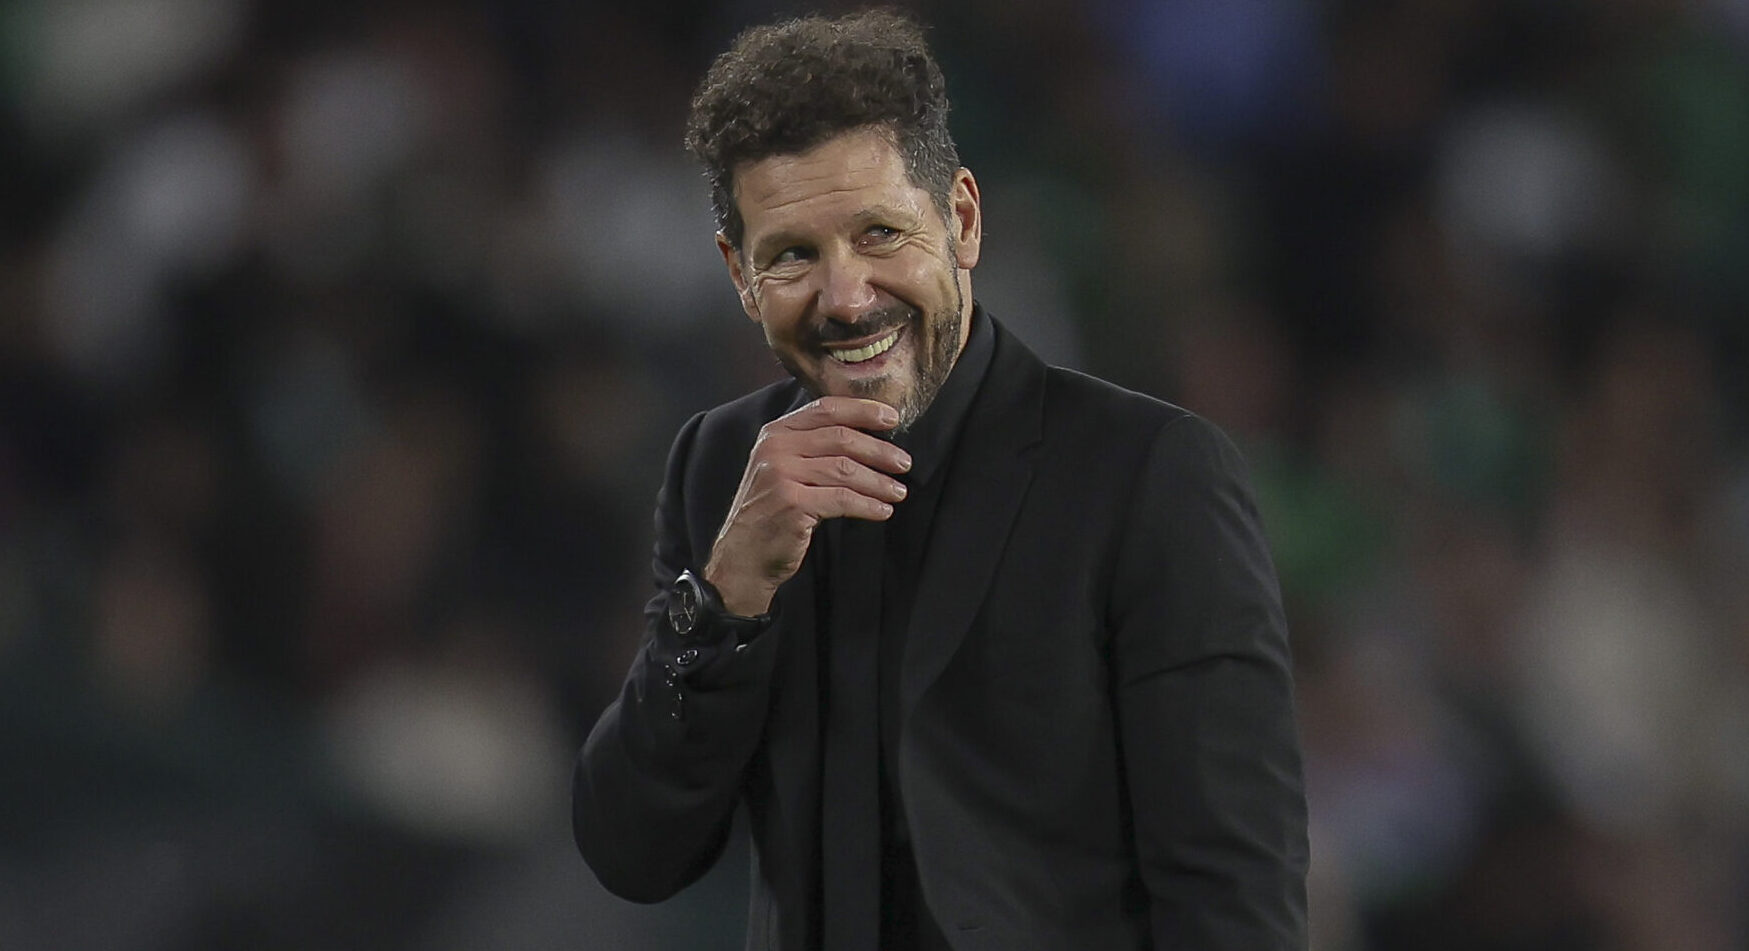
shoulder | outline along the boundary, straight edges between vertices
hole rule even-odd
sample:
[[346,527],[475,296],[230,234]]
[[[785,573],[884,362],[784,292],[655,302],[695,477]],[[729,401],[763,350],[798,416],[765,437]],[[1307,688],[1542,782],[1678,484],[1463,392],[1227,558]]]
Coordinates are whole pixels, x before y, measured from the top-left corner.
[[1072,467],[1085,477],[1106,476],[1119,479],[1142,468],[1166,464],[1196,468],[1233,463],[1238,455],[1230,439],[1212,423],[1181,406],[1072,369],[1046,365],[1029,348],[999,325],[997,366],[1017,390],[1034,395],[1012,399],[1012,406],[1036,405],[1039,416],[1043,458]]
[[786,413],[805,397],[799,385],[791,379],[770,384],[734,400],[695,414],[680,431],[673,446],[675,456],[709,464],[719,455],[738,456],[740,465],[764,424]]
[[699,414],[698,420],[699,438],[714,440],[743,440],[750,443],[764,424],[786,413],[804,396],[797,382],[783,379]]
[[1037,407],[1046,441],[1075,444],[1085,439],[1115,438],[1127,441],[1193,415],[1185,409],[1155,397],[1140,393],[1076,370],[1046,364],[1020,338],[992,319],[996,332],[996,356],[988,386],[1007,395],[994,401],[1018,414],[1030,414]]
[[1044,417],[1044,439],[1054,451],[1070,452],[1092,459],[1126,458],[1139,462],[1163,446],[1207,446],[1231,443],[1213,423],[1180,406],[1074,370],[1052,367],[1045,372]]
[[1045,402],[1047,417],[1070,422],[1100,421],[1102,428],[1120,428],[1130,433],[1136,429],[1151,431],[1193,416],[1188,410],[1161,399],[1131,390],[1075,370],[1059,367],[1047,367],[1045,374]]
[[688,486],[719,481],[709,477],[714,473],[732,473],[738,476],[761,427],[789,410],[802,395],[801,387],[793,381],[780,381],[761,388],[737,399],[695,414],[681,427],[670,448],[665,485],[672,491]]
[[1233,440],[1214,423],[1181,406],[1071,370],[1052,368],[1047,371],[1043,436],[1040,457],[1043,468],[1057,474],[1056,484],[1074,486],[1084,500],[1089,490],[1132,509],[1136,506],[1160,505],[1169,510],[1217,497],[1250,498],[1250,469]]
[[[693,551],[709,544],[707,533],[715,532],[730,504],[761,426],[788,411],[803,395],[800,386],[791,380],[772,384],[730,402],[695,414],[681,427],[672,444],[657,501],[659,534],[671,531],[689,536]],[[687,557],[684,553],[674,556],[673,564],[683,564]]]

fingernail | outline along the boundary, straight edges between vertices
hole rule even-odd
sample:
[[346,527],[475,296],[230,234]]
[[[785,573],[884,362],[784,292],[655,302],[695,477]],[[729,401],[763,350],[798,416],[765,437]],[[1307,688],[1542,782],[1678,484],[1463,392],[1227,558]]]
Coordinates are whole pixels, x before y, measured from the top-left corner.
[[896,490],[897,495],[902,499],[908,495],[908,487],[903,483],[895,482]]
[[912,459],[907,453],[899,459],[899,466],[902,471],[909,471],[912,467],[913,464]]
[[899,421],[899,415],[897,410],[889,406],[884,406],[880,413],[880,420],[887,425],[896,425]]

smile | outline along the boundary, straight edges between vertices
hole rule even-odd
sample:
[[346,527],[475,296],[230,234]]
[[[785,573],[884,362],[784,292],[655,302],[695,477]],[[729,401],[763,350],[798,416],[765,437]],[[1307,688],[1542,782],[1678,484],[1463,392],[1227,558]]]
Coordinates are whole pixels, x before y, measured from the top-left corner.
[[829,350],[828,354],[835,360],[841,363],[850,364],[865,362],[887,351],[894,345],[902,328],[896,328],[885,336],[863,347],[845,350]]

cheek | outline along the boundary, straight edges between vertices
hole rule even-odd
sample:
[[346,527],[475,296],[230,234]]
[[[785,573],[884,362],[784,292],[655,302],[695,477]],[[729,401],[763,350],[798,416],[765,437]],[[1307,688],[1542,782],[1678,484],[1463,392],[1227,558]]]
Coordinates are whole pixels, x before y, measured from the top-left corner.
[[798,340],[803,322],[801,318],[804,308],[790,295],[774,287],[755,298],[759,319],[764,328],[768,340],[775,344],[794,346]]
[[938,256],[932,255],[919,248],[909,250],[886,261],[872,280],[887,297],[927,313],[953,305],[953,270],[944,266]]
[[931,258],[912,268],[908,278],[908,284],[917,296],[916,306],[926,314],[933,315],[957,311],[957,272],[952,268],[944,267],[938,258]]

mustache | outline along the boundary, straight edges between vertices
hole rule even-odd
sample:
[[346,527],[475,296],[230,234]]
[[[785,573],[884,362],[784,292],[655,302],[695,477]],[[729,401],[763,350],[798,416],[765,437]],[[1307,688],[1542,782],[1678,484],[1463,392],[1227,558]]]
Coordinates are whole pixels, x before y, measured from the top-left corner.
[[841,342],[881,334],[892,329],[914,321],[919,314],[911,308],[896,305],[866,314],[853,322],[843,322],[835,320],[826,320],[810,332],[815,344]]

